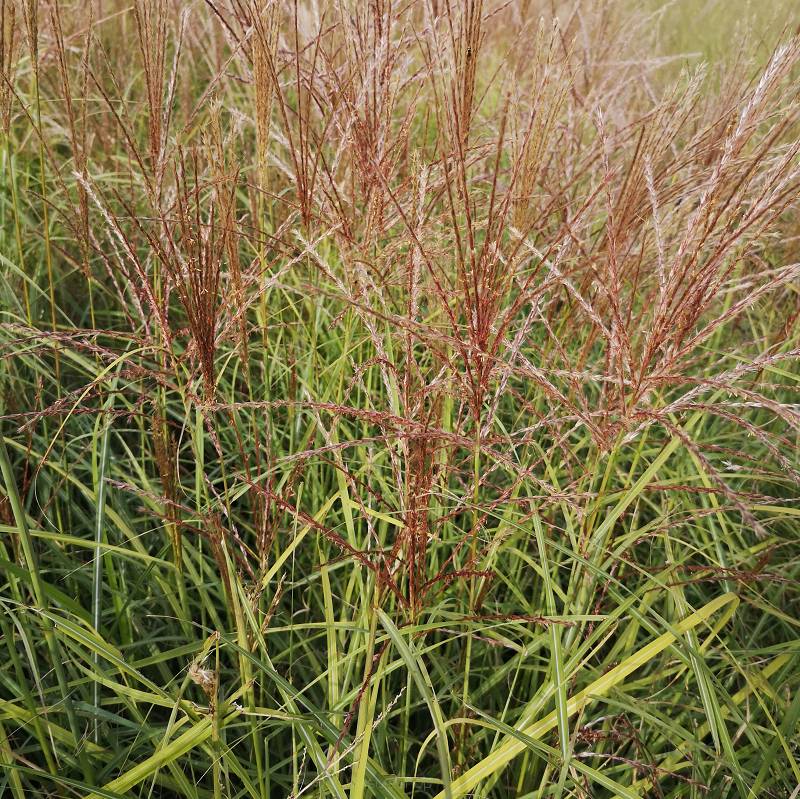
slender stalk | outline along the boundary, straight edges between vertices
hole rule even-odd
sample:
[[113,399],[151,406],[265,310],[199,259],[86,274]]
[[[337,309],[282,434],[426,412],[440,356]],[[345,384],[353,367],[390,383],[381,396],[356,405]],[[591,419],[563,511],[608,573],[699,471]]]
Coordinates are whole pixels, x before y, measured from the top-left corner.
[[[11,190],[15,238],[20,271],[26,276],[25,259],[23,250],[19,200],[10,135],[5,135],[6,159]],[[22,283],[23,298],[27,323],[30,328],[33,324],[33,320],[28,282],[25,278]]]
[[[102,592],[102,571],[103,557],[102,548],[105,538],[105,517],[107,482],[106,475],[108,465],[111,424],[110,414],[103,424],[99,457],[99,468],[95,485],[96,506],[94,539],[95,547],[93,559],[92,616],[92,625],[97,634],[101,636]],[[100,681],[93,681],[93,704],[99,716],[100,704]],[[93,732],[95,743],[99,743],[99,721],[96,717]],[[105,410],[110,411],[113,406],[113,392],[105,404]],[[93,656],[95,667],[99,667],[99,653],[95,652]]]

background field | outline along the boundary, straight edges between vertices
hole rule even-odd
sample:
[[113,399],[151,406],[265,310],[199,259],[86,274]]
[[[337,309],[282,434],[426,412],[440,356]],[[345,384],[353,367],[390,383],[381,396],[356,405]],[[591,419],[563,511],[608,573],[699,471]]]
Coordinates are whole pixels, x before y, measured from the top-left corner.
[[248,0],[89,2],[0,0],[0,797],[402,797],[795,798],[800,795],[800,368],[800,47],[797,3],[482,0]]

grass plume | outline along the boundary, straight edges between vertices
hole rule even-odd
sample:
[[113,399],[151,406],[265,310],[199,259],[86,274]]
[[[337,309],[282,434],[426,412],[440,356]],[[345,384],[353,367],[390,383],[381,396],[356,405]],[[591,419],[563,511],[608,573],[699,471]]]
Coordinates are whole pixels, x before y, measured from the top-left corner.
[[715,5],[535,0],[241,0],[93,2],[3,0],[0,10],[0,126],[4,138],[0,211],[0,795],[23,796],[296,797],[726,798],[796,796],[800,778],[798,675],[800,282],[800,42],[796,9],[775,0],[776,25],[740,30]]

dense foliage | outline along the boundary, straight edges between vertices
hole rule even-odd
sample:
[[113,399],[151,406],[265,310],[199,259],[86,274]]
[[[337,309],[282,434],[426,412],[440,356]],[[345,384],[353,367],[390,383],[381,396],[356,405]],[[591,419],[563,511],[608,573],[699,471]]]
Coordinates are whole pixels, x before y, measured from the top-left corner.
[[665,49],[665,21],[629,2],[538,2],[534,0],[250,0],[2,1],[0,211],[0,792],[3,796],[272,797],[797,797],[800,784],[800,604],[799,215],[800,181],[800,43],[790,27],[725,41],[725,55],[709,63]]

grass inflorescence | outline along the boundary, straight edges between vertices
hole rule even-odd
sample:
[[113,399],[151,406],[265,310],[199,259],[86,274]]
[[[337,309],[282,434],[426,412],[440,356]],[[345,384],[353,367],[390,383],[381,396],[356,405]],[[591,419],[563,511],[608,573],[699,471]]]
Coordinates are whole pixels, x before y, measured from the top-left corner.
[[[800,39],[791,7],[770,30],[731,26],[723,46],[703,30],[701,56],[692,50],[691,4],[506,0],[240,0],[95,2],[0,0],[0,796],[241,798],[566,797],[796,797],[800,788],[800,458],[800,246]],[[695,21],[725,16],[710,2]]]

